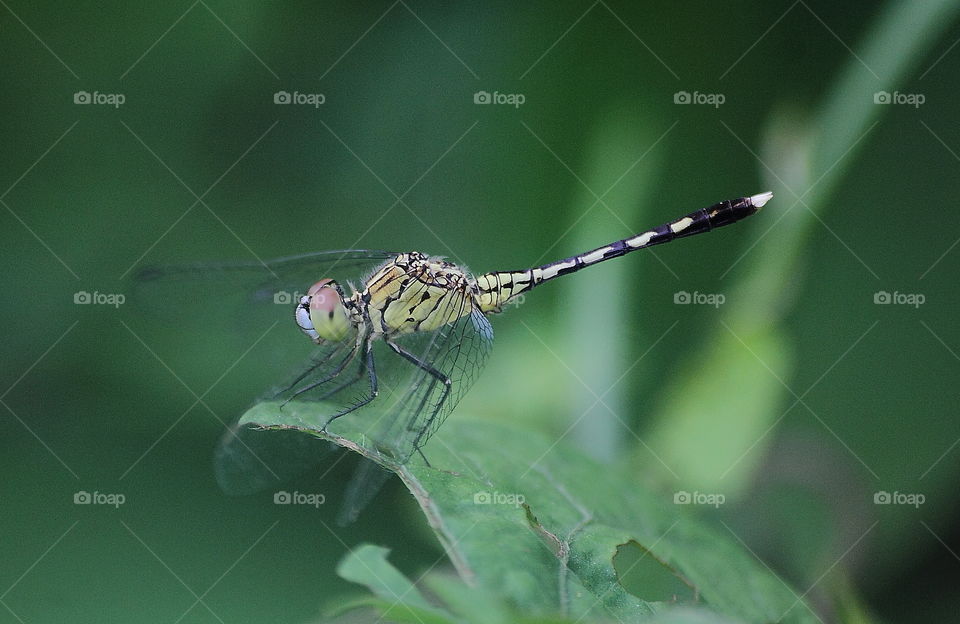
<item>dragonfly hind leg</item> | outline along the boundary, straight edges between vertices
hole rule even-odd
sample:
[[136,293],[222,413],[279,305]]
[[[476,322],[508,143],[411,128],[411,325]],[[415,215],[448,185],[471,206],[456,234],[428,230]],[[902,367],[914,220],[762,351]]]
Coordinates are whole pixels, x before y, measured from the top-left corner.
[[403,357],[428,373],[445,386],[449,388],[452,383],[451,379],[440,371],[390,340],[385,340],[390,348]]
[[[424,432],[428,430],[436,416],[447,399],[451,390],[452,382],[451,378],[420,358],[416,356],[390,340],[386,340],[389,347],[396,353],[433,377],[435,383],[440,382],[443,386],[443,391],[434,408],[433,412],[418,432],[414,443],[414,447],[429,467],[430,463],[420,450],[420,442]],[[423,398],[424,403],[429,396],[429,392]]]

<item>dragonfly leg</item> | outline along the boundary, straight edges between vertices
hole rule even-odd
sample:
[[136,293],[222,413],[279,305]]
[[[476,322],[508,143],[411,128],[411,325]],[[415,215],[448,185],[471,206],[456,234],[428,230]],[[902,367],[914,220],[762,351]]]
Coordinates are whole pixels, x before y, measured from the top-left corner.
[[[328,362],[341,351],[342,347],[345,343],[343,343],[319,360],[315,361],[285,387],[275,392],[274,397],[277,397],[287,392],[318,368]],[[338,369],[341,370],[346,364],[347,360],[345,360]],[[328,381],[337,375],[335,371],[332,378],[325,380]]]
[[343,383],[321,395],[315,400],[322,401],[336,394],[359,381],[363,378],[365,372],[364,367],[360,367],[356,374],[350,380]]
[[[432,383],[439,383],[443,384],[443,391],[433,410],[433,412],[424,424],[420,431],[417,432],[417,436],[414,442],[414,446],[427,465],[431,465],[420,449],[420,441],[425,433],[430,427],[437,414],[447,399],[451,389],[452,381],[449,376],[445,375],[434,367],[390,340],[386,340],[389,347],[399,355],[412,363],[429,374],[434,378]],[[429,392],[424,395],[424,402],[429,395]]]
[[365,358],[365,366],[361,368],[360,373],[365,369],[369,377],[370,387],[370,393],[349,407],[336,413],[329,418],[321,430],[325,432],[331,422],[366,405],[375,399],[378,395],[378,381],[375,369],[372,344],[372,338],[368,336],[364,342]]
[[385,340],[391,349],[403,357],[428,373],[441,383],[448,387],[452,384],[451,379],[435,368],[428,363],[422,360],[404,349],[397,344],[389,340]]
[[431,468],[433,467],[432,465],[426,457],[419,446],[415,446],[417,452],[423,460],[426,466]]
[[[337,377],[355,357],[358,351],[357,345],[354,345],[333,371],[321,379],[296,390],[292,395],[285,400],[281,407],[298,396],[330,381]],[[278,394],[278,395],[290,389],[292,385]]]

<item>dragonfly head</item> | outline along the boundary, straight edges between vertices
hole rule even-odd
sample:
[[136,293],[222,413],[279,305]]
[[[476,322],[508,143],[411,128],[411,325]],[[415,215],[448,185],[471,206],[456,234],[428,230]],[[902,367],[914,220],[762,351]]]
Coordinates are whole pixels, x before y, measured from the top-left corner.
[[340,341],[350,335],[352,327],[344,302],[342,292],[337,282],[331,279],[322,279],[311,286],[306,295],[300,298],[295,313],[297,323],[301,330],[316,343],[327,341]]

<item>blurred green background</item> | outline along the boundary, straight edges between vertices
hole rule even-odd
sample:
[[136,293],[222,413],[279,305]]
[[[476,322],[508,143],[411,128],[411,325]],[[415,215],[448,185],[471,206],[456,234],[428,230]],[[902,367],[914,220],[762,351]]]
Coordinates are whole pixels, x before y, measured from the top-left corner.
[[[219,492],[211,456],[224,427],[282,374],[259,349],[295,331],[281,307],[282,326],[248,352],[263,330],[226,315],[221,326],[167,322],[136,306],[75,305],[74,293],[129,294],[129,269],[142,263],[253,259],[345,247],[431,251],[480,271],[529,267],[619,239],[723,199],[772,190],[776,196],[759,216],[721,232],[637,254],[545,286],[493,321],[498,343],[484,375],[455,413],[520,421],[570,439],[601,460],[636,464],[638,487],[725,493],[727,505],[701,514],[751,549],[834,622],[860,603],[881,622],[946,621],[958,608],[960,425],[956,410],[960,346],[956,202],[960,143],[955,86],[960,78],[959,24],[950,3],[859,3],[856,10],[826,2],[577,2],[456,6],[431,2],[339,3],[60,3],[0,2],[0,147],[3,289],[0,527],[0,621],[317,621],[325,603],[359,589],[336,577],[332,567],[352,545],[365,541],[391,547],[395,563],[414,578],[444,556],[408,494],[393,483],[354,526],[332,523],[353,459],[283,485],[288,490],[324,493],[329,504],[317,508],[274,506],[271,492],[233,499]],[[73,504],[77,491],[123,494],[121,507]],[[724,294],[721,307],[674,304],[678,292]],[[873,504],[876,492],[923,494],[922,506]],[[479,91],[524,95],[522,106],[474,103]],[[278,91],[324,95],[319,106],[274,103]],[[122,105],[74,103],[77,92],[123,95]],[[921,305],[874,303],[881,292],[923,296]],[[682,104],[684,91],[694,99],[722,96],[722,105]]]

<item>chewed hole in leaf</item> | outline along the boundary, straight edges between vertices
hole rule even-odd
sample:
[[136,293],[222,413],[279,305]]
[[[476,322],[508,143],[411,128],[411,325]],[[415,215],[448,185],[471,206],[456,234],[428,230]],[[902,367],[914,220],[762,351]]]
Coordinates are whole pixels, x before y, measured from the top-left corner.
[[629,593],[645,601],[652,602],[681,603],[692,603],[697,601],[698,591],[679,571],[655,556],[650,551],[634,540],[630,540],[626,543],[618,545],[616,553],[613,558],[613,564],[620,585]]

